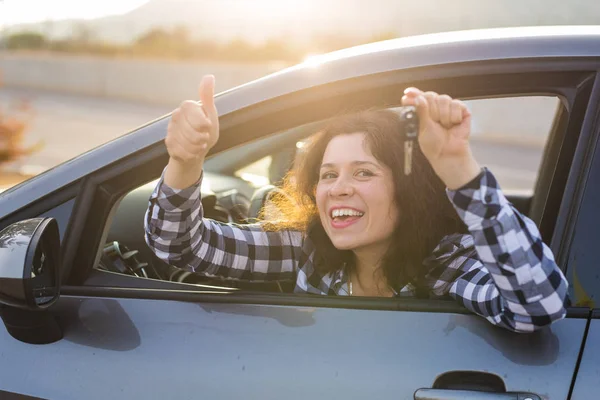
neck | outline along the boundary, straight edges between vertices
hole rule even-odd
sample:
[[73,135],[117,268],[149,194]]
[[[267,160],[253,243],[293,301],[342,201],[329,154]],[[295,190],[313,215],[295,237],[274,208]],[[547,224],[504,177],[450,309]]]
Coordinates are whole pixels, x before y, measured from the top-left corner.
[[389,294],[391,291],[381,267],[382,260],[387,246],[378,248],[358,249],[354,249],[355,262],[354,277],[353,281],[358,290],[365,295],[379,296]]

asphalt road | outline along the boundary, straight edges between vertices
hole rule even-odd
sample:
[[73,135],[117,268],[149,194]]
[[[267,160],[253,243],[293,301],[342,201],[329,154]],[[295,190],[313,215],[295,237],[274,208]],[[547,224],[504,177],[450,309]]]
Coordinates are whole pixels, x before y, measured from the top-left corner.
[[16,99],[30,99],[35,114],[29,131],[26,136],[27,143],[32,144],[42,140],[44,145],[41,151],[30,156],[13,166],[35,172],[50,168],[124,134],[149,121],[167,113],[168,109],[153,106],[141,105],[124,101],[27,90],[1,88],[0,93],[0,104],[5,106]]
[[[164,107],[140,104],[119,100],[87,97],[49,92],[2,88],[0,92],[0,106],[6,106],[11,100],[25,98],[30,100],[35,114],[30,130],[27,135],[27,143],[31,144],[41,140],[44,144],[43,150],[11,165],[10,168],[28,173],[36,173],[50,168],[124,134],[149,121],[165,114],[171,110]],[[543,150],[539,145],[497,142],[479,139],[473,141],[473,147],[478,161],[487,166],[494,172],[505,190],[532,189]]]

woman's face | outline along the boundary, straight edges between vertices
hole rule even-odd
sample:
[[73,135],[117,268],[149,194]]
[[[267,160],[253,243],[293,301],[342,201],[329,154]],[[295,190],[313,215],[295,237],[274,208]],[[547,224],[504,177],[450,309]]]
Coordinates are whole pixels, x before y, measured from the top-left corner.
[[386,250],[398,219],[398,211],[394,201],[394,188],[391,170],[376,159],[368,149],[364,133],[352,133],[336,136],[330,141],[323,156],[316,192],[316,201],[322,225],[336,248],[342,250]]

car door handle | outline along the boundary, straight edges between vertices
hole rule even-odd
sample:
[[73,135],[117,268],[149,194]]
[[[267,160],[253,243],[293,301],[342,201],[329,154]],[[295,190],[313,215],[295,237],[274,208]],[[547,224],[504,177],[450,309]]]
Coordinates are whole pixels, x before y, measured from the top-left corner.
[[469,390],[434,389],[423,388],[416,391],[414,395],[414,400],[542,400],[539,396],[534,394],[528,393],[511,392],[507,393],[488,392]]

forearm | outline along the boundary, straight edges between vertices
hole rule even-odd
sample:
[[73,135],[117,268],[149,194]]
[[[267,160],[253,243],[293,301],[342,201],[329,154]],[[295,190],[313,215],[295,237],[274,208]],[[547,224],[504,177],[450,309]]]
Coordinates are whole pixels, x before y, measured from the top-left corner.
[[297,261],[292,255],[301,253],[302,233],[288,230],[270,232],[264,230],[260,224],[242,225],[222,223],[203,217],[203,209],[200,194],[201,178],[197,179],[184,189],[175,189],[166,185],[167,168],[162,179],[151,196],[145,220],[145,240],[157,257],[171,265],[192,272],[232,279],[265,281],[270,280],[288,280],[294,277]]
[[458,158],[443,159],[437,162],[431,164],[434,170],[438,176],[444,183],[449,190],[455,190],[465,185],[474,179],[477,175],[481,173],[482,168],[469,151],[469,152],[466,156]]
[[[547,324],[564,316],[564,305],[567,294],[568,282],[556,264],[551,250],[544,244],[534,223],[523,216],[509,204],[504,204],[496,217],[485,221],[479,228],[471,229],[471,233],[474,237],[478,257],[489,272],[507,309],[518,319],[514,322],[524,323],[530,319],[534,328],[540,325],[543,320]],[[489,243],[490,232],[496,233],[496,243]]]
[[535,331],[553,322],[564,318],[566,312],[560,301],[555,308],[546,306],[553,301],[548,299],[531,302],[512,301],[507,299],[505,290],[500,289],[499,280],[484,267],[482,263],[475,259],[471,259],[464,269],[468,271],[454,281],[449,290],[448,294],[469,310],[483,317],[493,324],[512,331],[524,333]]
[[190,184],[184,189],[175,189],[166,184],[166,176],[169,169],[165,169],[162,176],[150,198],[145,220],[145,238],[148,245],[159,258],[171,265],[181,267],[181,262],[187,254],[192,253],[191,239],[202,227],[203,211],[200,192],[200,178]]
[[187,163],[181,162],[171,157],[169,160],[167,167],[164,174],[164,183],[168,186],[174,189],[184,189],[190,187],[200,179],[203,167],[203,159],[199,159],[195,162]]
[[[469,182],[470,186],[449,194],[459,214],[467,226],[473,238],[478,261],[485,267],[498,294],[499,312],[495,317],[509,319],[503,322],[508,325],[513,324],[516,330],[530,330],[564,317],[564,304],[567,294],[567,281],[555,262],[552,252],[542,241],[539,231],[533,222],[521,214],[505,198],[492,174],[487,169],[477,182]],[[487,293],[492,296],[493,292],[490,288]]]

